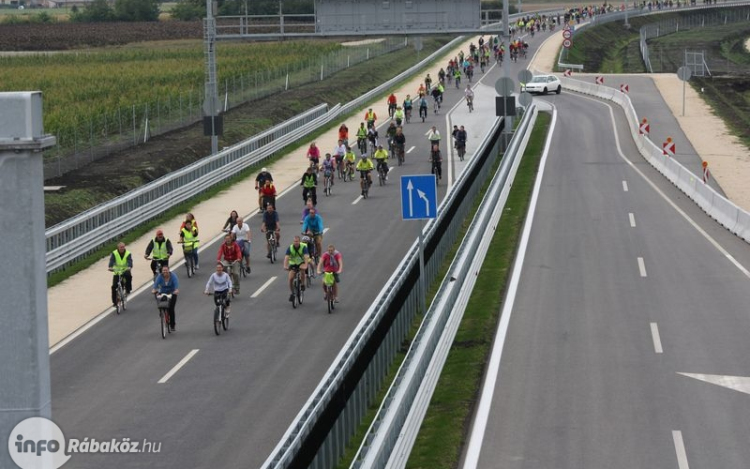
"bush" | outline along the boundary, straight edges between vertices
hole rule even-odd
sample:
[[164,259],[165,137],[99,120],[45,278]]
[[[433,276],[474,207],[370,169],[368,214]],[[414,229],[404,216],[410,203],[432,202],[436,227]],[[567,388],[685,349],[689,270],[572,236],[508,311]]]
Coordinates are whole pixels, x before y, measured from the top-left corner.
[[71,21],[76,22],[101,22],[114,21],[115,17],[114,13],[107,0],[93,0],[90,4],[86,5],[83,9],[76,12],[71,12]]
[[158,21],[160,11],[159,6],[156,0],[115,0],[114,13],[117,20],[130,22],[137,21]]
[[172,18],[182,21],[192,21],[204,18],[206,14],[205,2],[190,0],[181,0],[171,9],[170,14]]

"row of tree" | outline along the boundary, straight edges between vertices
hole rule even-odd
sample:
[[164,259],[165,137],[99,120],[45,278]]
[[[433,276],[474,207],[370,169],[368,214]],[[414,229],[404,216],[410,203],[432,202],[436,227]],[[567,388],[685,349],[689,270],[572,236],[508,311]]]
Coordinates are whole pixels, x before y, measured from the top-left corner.
[[125,21],[131,22],[138,21],[158,21],[160,12],[159,5],[157,0],[115,0],[112,6],[108,0],[94,0],[81,9],[73,7],[70,18],[74,22],[92,22]]

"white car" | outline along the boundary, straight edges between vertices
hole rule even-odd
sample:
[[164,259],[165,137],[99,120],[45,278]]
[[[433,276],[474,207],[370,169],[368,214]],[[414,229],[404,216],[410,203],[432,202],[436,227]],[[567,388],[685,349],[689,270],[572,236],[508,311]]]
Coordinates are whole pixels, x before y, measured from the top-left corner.
[[557,94],[561,94],[562,86],[559,78],[554,75],[538,75],[533,77],[531,81],[525,84],[524,90],[530,93],[536,93],[547,94],[553,91]]

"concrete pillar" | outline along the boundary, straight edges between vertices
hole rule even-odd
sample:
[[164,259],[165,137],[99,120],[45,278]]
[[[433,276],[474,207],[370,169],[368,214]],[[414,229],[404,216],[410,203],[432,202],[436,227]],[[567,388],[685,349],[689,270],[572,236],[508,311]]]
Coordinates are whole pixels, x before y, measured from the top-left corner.
[[[2,236],[0,240],[0,445],[6,447],[10,432],[20,421],[33,416],[50,417],[50,387],[45,246],[45,232],[42,149],[55,145],[55,137],[43,135],[41,92],[0,92],[0,232]],[[6,450],[0,452],[0,468],[16,467]]]

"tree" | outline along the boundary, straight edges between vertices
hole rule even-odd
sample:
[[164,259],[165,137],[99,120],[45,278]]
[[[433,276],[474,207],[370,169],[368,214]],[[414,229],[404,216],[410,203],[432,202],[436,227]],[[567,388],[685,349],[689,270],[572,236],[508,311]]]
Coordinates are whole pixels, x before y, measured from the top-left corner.
[[93,0],[91,3],[87,4],[83,10],[73,11],[71,13],[71,21],[78,22],[100,22],[113,21],[115,18],[114,13],[107,0]]
[[181,0],[169,11],[172,18],[183,21],[193,21],[206,17],[206,9],[205,2],[201,2],[200,0]]
[[158,21],[160,10],[157,0],[115,0],[114,11],[115,17],[120,21]]

